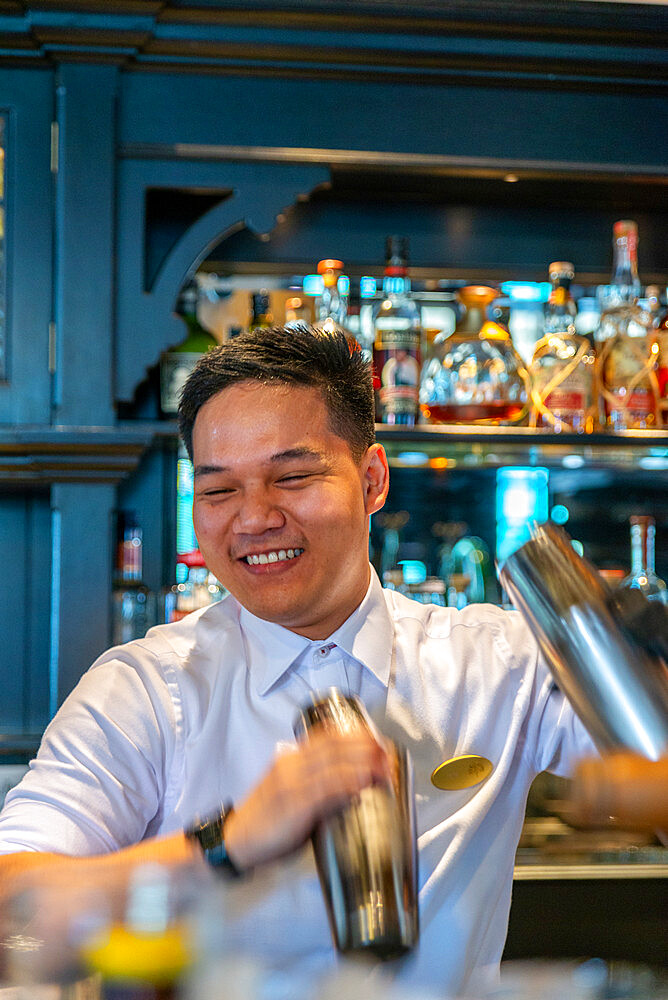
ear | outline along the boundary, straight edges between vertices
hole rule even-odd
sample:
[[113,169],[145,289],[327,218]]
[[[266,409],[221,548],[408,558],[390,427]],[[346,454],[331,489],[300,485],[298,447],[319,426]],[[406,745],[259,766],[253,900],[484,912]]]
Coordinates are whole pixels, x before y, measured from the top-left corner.
[[383,447],[379,444],[373,444],[366,452],[362,461],[362,479],[364,491],[365,511],[369,515],[378,511],[384,506],[389,490],[389,468],[386,454]]

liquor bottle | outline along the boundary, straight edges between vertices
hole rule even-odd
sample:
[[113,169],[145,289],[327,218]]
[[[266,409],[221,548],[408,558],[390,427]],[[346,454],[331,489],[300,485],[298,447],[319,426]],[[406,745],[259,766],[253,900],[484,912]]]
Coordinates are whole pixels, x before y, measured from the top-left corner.
[[186,567],[187,575],[184,581],[172,586],[165,594],[164,601],[163,618],[165,622],[179,621],[192,612],[215,603],[223,598],[227,592],[206,566],[204,559],[198,548],[190,552],[181,554],[178,559],[179,563]]
[[631,547],[631,573],[620,582],[620,587],[627,588],[639,589],[647,599],[657,601],[663,604],[668,604],[668,589],[664,581],[655,573],[655,521],[654,517],[637,515],[630,518]]
[[594,365],[595,357],[589,341],[577,334],[575,329],[576,307],[569,290],[574,276],[574,266],[569,262],[560,261],[549,264],[549,277],[552,287],[548,301],[545,306],[543,336],[536,344],[529,369],[531,380],[531,410],[530,425],[549,428],[557,432],[565,431],[590,432],[594,430],[595,422]]
[[310,324],[311,314],[310,307],[307,301],[303,297],[297,296],[292,296],[285,301],[285,321],[284,325],[286,329],[293,327],[306,326]]
[[179,912],[176,887],[169,869],[161,864],[147,863],[136,865],[129,876],[124,912],[119,920],[112,915],[105,921],[98,921],[89,929],[84,927],[81,933],[81,963],[100,983],[95,995],[102,1000],[175,1000],[182,995],[181,987],[194,959],[193,935],[184,913]]
[[487,310],[499,293],[492,287],[474,285],[459,289],[456,294],[463,311],[453,333],[444,332],[434,338],[421,373],[420,406],[423,416],[431,423],[454,423],[492,425],[516,423],[526,416],[528,397],[528,375],[522,360],[514,348],[508,330],[487,316]]
[[660,286],[656,285],[648,285],[645,290],[645,303],[652,320],[652,327],[659,328],[664,321],[668,318],[668,310],[662,302],[662,290]]
[[344,265],[340,260],[332,259],[324,259],[317,264],[317,273],[323,278],[323,288],[315,303],[315,326],[329,332],[337,328],[345,330],[347,317],[349,286],[349,279],[344,274]]
[[634,221],[622,220],[615,223],[613,243],[614,255],[611,283],[603,293],[601,321],[597,333],[597,372],[601,406],[600,422],[602,426],[615,431],[652,428],[657,424],[658,399],[659,391],[655,368],[658,348],[650,334],[652,321],[648,312],[640,307],[637,302],[641,289],[637,265],[637,225]]
[[376,419],[381,423],[413,426],[417,421],[421,349],[420,313],[410,293],[410,281],[407,270],[408,240],[402,237],[391,236],[386,239],[386,264],[383,285],[383,300],[374,311],[374,340],[373,353],[374,385],[376,392]]
[[112,638],[114,645],[122,644],[143,637],[154,621],[152,596],[142,580],[142,530],[133,511],[118,511],[116,519],[116,555],[112,596]]
[[[654,329],[652,334],[653,340],[656,345],[658,390],[659,394],[659,408],[660,422],[663,427],[668,426],[668,311],[662,308],[660,300],[660,289],[653,290],[650,299],[650,311],[654,317]],[[651,308],[653,299],[656,304],[655,309]],[[646,292],[650,295],[650,287]]]
[[251,314],[249,328],[251,331],[259,329],[270,329],[273,323],[273,316],[270,309],[270,300],[269,295],[264,289],[259,292],[252,294],[250,298]]
[[162,354],[160,362],[160,406],[163,417],[170,418],[177,413],[182,389],[185,382],[200,357],[209,350],[217,346],[217,339],[200,324],[197,315],[197,306],[199,291],[197,283],[193,281],[182,289],[177,303],[176,312],[183,320],[187,329],[187,335],[183,341]]

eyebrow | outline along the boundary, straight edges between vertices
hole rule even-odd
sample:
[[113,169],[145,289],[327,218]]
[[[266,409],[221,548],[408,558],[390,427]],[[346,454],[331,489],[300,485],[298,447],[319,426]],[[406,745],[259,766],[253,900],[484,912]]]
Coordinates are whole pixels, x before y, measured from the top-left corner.
[[[324,457],[320,451],[303,446],[283,450],[270,456],[267,464],[278,464],[286,460],[299,459],[311,459],[322,460]],[[230,467],[221,465],[209,465],[203,464],[195,467],[194,472],[195,478],[207,475],[225,473],[231,471]]]

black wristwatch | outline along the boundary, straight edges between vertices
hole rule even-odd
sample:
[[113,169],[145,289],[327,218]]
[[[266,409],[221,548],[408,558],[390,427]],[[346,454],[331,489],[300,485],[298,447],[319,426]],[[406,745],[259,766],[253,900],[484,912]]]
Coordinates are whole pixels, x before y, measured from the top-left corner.
[[218,813],[204,820],[196,822],[193,826],[184,831],[187,838],[198,842],[208,864],[221,874],[236,877],[240,877],[243,873],[234,865],[227,852],[224,839],[224,824],[234,810],[231,804],[224,804]]

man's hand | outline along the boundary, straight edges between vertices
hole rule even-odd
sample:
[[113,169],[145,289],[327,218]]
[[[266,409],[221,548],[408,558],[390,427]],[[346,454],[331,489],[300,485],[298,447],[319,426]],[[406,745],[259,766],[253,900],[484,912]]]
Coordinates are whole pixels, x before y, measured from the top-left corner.
[[363,788],[377,782],[388,782],[392,780],[391,764],[387,752],[364,727],[349,733],[321,730],[313,731],[306,740],[294,748],[280,753],[269,770],[244,801],[236,805],[225,825],[225,844],[231,860],[242,870],[282,857],[303,844],[319,820],[341,808],[349,799]]

